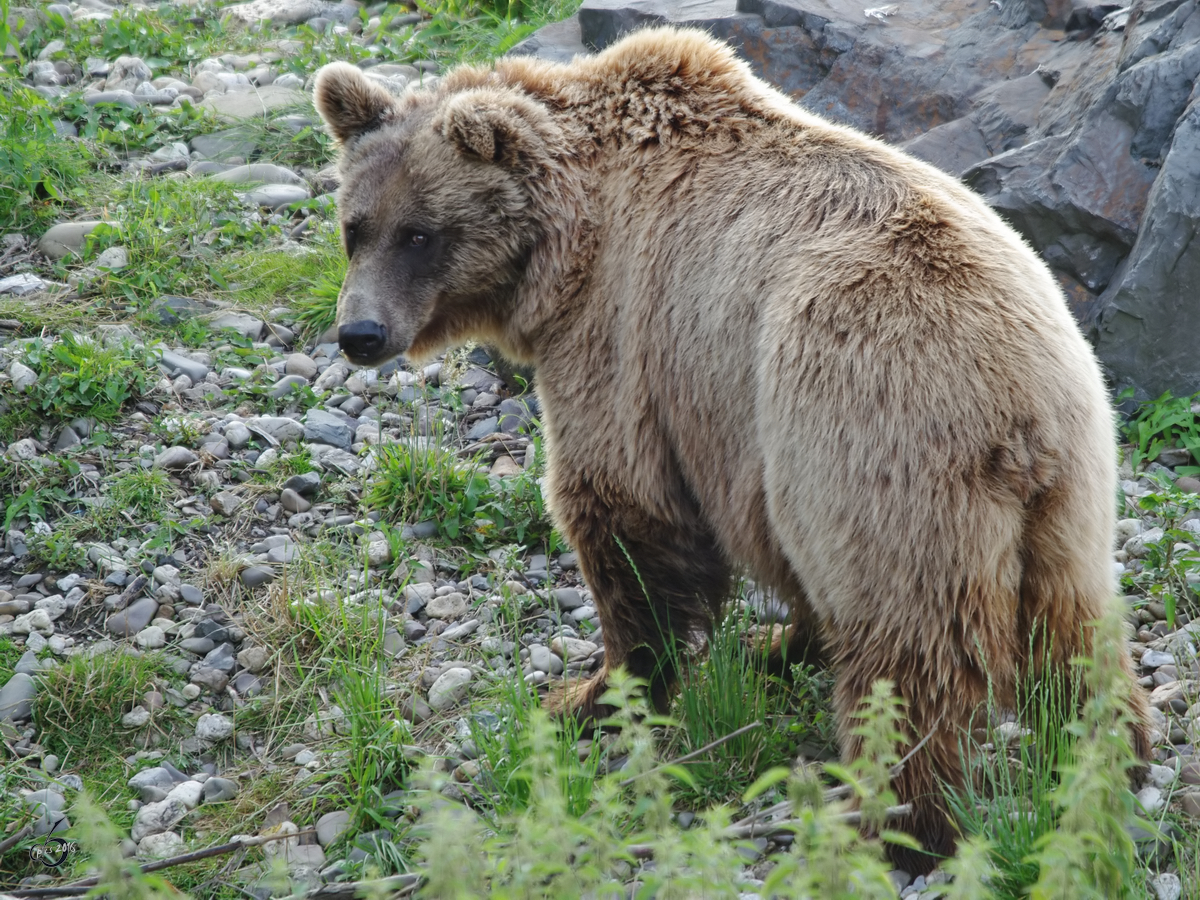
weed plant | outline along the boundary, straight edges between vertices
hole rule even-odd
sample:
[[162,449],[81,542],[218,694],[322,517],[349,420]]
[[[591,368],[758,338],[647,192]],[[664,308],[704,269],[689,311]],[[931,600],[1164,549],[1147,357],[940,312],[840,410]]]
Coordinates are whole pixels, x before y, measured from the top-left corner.
[[363,505],[392,522],[409,523],[437,520],[440,532],[445,538],[469,540],[477,549],[511,543],[525,544],[547,541],[552,552],[557,545],[543,500],[536,471],[525,470],[506,478],[489,477],[475,462],[463,462],[434,442],[416,438],[380,447],[376,455],[376,470],[363,495]]
[[[1124,428],[1126,438],[1132,443],[1131,464],[1135,473],[1143,462],[1155,460],[1164,449],[1173,447],[1186,448],[1191,454],[1193,461],[1200,462],[1200,417],[1192,409],[1200,400],[1200,393],[1187,397],[1175,397],[1168,391],[1155,400],[1140,403]],[[1200,475],[1200,465],[1176,467],[1178,475]],[[1133,395],[1130,388],[1117,399],[1127,400]]]
[[1169,627],[1174,629],[1177,613],[1184,611],[1192,617],[1200,612],[1200,553],[1195,548],[1197,533],[1184,527],[1185,519],[1200,509],[1200,495],[1180,490],[1167,476],[1156,473],[1149,476],[1158,489],[1136,499],[1137,512],[1154,516],[1160,524],[1163,532],[1160,539],[1147,542],[1140,570],[1122,577],[1123,588],[1162,602]]
[[54,110],[37,93],[7,78],[0,71],[0,220],[10,230],[22,230],[36,228],[84,203],[94,178],[90,178],[94,155],[84,142],[59,137],[54,125]]
[[140,396],[156,375],[153,355],[144,348],[131,342],[103,343],[93,339],[67,332],[55,340],[36,338],[24,345],[23,362],[38,375],[38,381],[28,391],[28,400],[43,413],[61,420],[86,416],[101,422],[110,422],[116,419],[125,403]]
[[[477,712],[469,718],[471,735],[485,764],[482,775],[476,785],[482,796],[482,805],[494,822],[528,809],[535,785],[532,771],[534,747],[530,738],[531,730],[539,727],[533,721],[541,712],[541,701],[535,687],[520,679],[511,679],[502,683],[495,711]],[[601,761],[600,743],[595,741],[581,761],[579,741],[585,736],[585,727],[568,720],[553,731],[554,774],[560,780],[559,789],[567,813],[576,817],[583,816],[591,806]]]

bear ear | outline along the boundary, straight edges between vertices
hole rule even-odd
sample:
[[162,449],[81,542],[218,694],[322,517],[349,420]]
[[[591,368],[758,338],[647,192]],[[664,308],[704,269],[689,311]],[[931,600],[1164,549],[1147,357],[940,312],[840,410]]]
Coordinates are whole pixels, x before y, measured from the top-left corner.
[[344,62],[333,62],[323,67],[316,76],[314,91],[314,104],[336,139],[343,143],[380,127],[394,106],[393,98],[385,89],[366,78],[358,68]]
[[444,107],[441,118],[442,135],[463,153],[510,168],[522,167],[537,168],[549,159],[555,145],[562,141],[562,133],[545,107],[522,93],[509,89],[480,88],[466,91],[453,96]]

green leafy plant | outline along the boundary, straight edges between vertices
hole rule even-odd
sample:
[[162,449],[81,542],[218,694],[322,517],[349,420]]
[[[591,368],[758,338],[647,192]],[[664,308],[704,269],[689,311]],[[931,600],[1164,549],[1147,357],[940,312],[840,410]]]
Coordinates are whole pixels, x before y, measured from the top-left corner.
[[154,376],[154,360],[150,352],[129,342],[104,344],[91,338],[67,332],[56,340],[37,338],[25,345],[23,362],[38,374],[38,381],[28,391],[29,400],[44,413],[63,418],[86,416],[101,421],[113,421],[125,402],[140,395]]
[[1182,527],[1186,517],[1200,508],[1200,495],[1182,491],[1166,476],[1159,473],[1150,477],[1159,489],[1145,494],[1137,499],[1138,510],[1153,516],[1160,522],[1163,534],[1159,539],[1145,542],[1145,554],[1140,571],[1122,577],[1125,587],[1161,601],[1164,606],[1169,627],[1174,628],[1177,612],[1181,606],[1191,614],[1200,610],[1200,552],[1194,549],[1197,534]]
[[[1169,391],[1155,400],[1141,403],[1130,419],[1124,430],[1127,438],[1133,444],[1131,463],[1135,472],[1146,460],[1154,460],[1165,449],[1172,447],[1187,448],[1195,461],[1200,461],[1200,418],[1191,409],[1200,399],[1200,393],[1187,397],[1173,397]],[[1183,475],[1200,475],[1200,465],[1176,467],[1177,473]],[[1126,399],[1133,393],[1130,389],[1118,399]]]
[[27,461],[0,460],[0,499],[6,498],[2,530],[7,531],[19,517],[32,521],[46,521],[72,503],[80,468],[77,462],[65,455],[57,459],[39,456]]
[[20,229],[33,227],[59,215],[83,201],[93,155],[85,143],[60,137],[53,124],[53,111],[49,104],[33,91],[5,78],[0,70],[0,219],[10,228]]
[[[503,683],[496,713],[490,710],[474,713],[469,719],[471,734],[486,764],[477,785],[491,817],[502,817],[527,809],[535,789],[532,758],[534,751],[529,735],[533,717],[541,711],[541,701],[535,688],[518,678]],[[553,745],[554,763],[551,771],[560,780],[559,789],[569,815],[582,817],[592,805],[593,792],[601,761],[598,742],[593,743],[586,757],[581,762],[579,744],[585,733],[584,727],[572,721],[562,724],[555,732]]]

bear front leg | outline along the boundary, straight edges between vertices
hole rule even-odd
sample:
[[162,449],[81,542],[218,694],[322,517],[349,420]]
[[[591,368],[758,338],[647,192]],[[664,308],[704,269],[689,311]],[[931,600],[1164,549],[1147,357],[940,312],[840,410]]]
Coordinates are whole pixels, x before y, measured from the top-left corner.
[[599,701],[607,688],[607,673],[619,667],[649,683],[649,698],[656,711],[666,712],[677,677],[674,662],[689,642],[710,631],[721,602],[730,592],[730,571],[713,537],[700,523],[698,514],[687,517],[687,523],[656,518],[628,503],[605,503],[593,492],[584,497],[575,492],[569,503],[557,503],[557,509],[576,512],[561,524],[579,559],[581,572],[594,597],[604,636],[605,664],[590,680],[570,684],[550,697],[550,707],[585,721],[605,718],[613,711]]

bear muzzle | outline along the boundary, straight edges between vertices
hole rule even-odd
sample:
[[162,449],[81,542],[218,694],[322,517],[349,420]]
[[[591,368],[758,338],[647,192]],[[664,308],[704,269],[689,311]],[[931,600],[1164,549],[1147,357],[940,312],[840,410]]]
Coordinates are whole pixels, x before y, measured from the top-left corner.
[[386,325],[369,319],[365,319],[341,325],[338,330],[338,343],[343,354],[353,362],[361,364],[370,364],[381,361],[385,354],[388,341],[388,330]]

